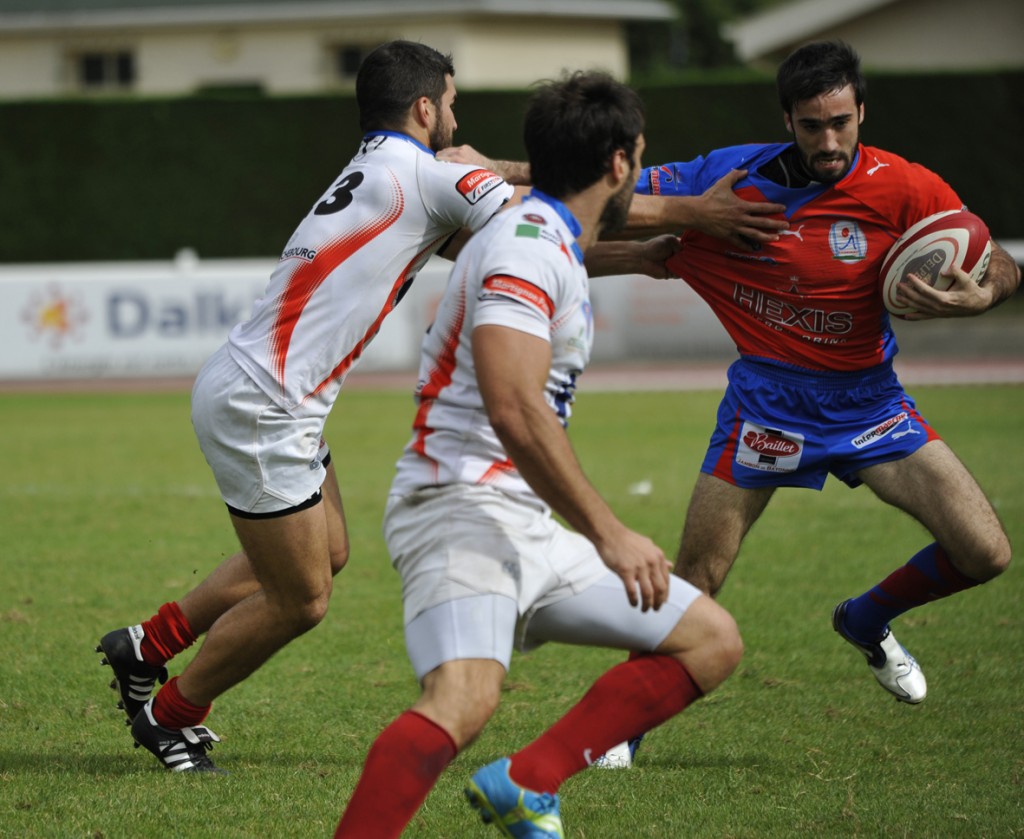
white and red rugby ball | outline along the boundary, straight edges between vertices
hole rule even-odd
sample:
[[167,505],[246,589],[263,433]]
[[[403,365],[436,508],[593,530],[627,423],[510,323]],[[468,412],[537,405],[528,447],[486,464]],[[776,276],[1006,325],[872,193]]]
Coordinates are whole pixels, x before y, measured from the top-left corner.
[[941,274],[951,265],[963,269],[975,283],[979,281],[987,269],[991,253],[991,237],[986,224],[977,216],[966,210],[951,210],[930,215],[910,227],[892,246],[883,261],[879,274],[884,305],[893,314],[901,316],[915,312],[914,308],[896,301],[896,290],[909,272],[941,291],[946,290],[951,284],[951,279]]

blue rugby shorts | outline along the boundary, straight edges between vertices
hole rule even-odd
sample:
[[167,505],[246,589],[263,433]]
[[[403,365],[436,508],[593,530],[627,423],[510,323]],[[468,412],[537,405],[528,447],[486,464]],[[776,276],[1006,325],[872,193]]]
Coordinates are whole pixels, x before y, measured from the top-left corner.
[[866,467],[907,457],[930,440],[940,438],[919,413],[888,362],[864,371],[816,373],[743,358],[730,365],[728,386],[718,410],[717,421],[701,471],[743,488],[794,486],[821,490],[829,472],[853,488],[861,483],[855,474]]

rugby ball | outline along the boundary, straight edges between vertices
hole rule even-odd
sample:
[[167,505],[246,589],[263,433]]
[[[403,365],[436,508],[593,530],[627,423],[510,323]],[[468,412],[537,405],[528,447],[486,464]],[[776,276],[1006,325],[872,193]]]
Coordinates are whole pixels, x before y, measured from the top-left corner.
[[934,214],[923,219],[912,226],[895,242],[884,258],[880,272],[881,291],[884,304],[888,311],[900,317],[915,312],[914,308],[897,301],[895,292],[909,272],[939,290],[944,292],[951,284],[951,279],[941,274],[950,266],[956,266],[967,272],[973,281],[978,282],[987,269],[991,253],[991,239],[987,226],[979,217],[965,210],[953,210]]

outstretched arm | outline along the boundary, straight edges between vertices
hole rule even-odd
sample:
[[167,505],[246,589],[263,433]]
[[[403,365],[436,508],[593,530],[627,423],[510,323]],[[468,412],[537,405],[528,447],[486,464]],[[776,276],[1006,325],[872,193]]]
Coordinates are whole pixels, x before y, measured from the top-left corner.
[[[743,250],[757,250],[761,244],[776,241],[781,230],[789,226],[781,215],[785,210],[785,205],[763,202],[752,202],[741,199],[734,192],[735,184],[746,175],[746,170],[732,170],[699,196],[662,196],[634,195],[625,230],[613,238],[644,238],[665,233],[679,234],[684,229],[699,230],[713,237],[727,240]],[[436,154],[439,159],[483,166],[500,175],[511,184],[522,185],[530,183],[529,164],[525,162],[492,160],[469,145],[446,148]]]
[[585,254],[585,263],[588,274],[592,277],[634,274],[646,275],[658,279],[666,279],[676,276],[666,267],[665,262],[680,249],[679,239],[674,235],[665,234],[648,240],[638,241],[599,241],[589,247]]
[[905,282],[901,282],[897,290],[897,302],[913,307],[916,311],[905,316],[905,320],[921,320],[979,315],[996,306],[1014,294],[1020,286],[1021,273],[1013,259],[1004,249],[993,242],[991,258],[985,274],[977,284],[963,270],[951,268],[943,273],[953,278],[953,284],[945,291],[939,291],[909,273]]

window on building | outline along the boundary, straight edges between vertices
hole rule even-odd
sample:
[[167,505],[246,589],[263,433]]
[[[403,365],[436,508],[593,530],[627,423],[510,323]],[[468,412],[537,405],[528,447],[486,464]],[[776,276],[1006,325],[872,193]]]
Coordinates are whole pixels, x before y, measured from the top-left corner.
[[354,82],[363,59],[367,55],[371,48],[360,45],[343,45],[335,48],[335,65],[338,78],[346,82]]
[[88,91],[117,90],[129,89],[134,85],[136,78],[135,57],[130,51],[83,51],[73,57],[77,85],[80,89]]

